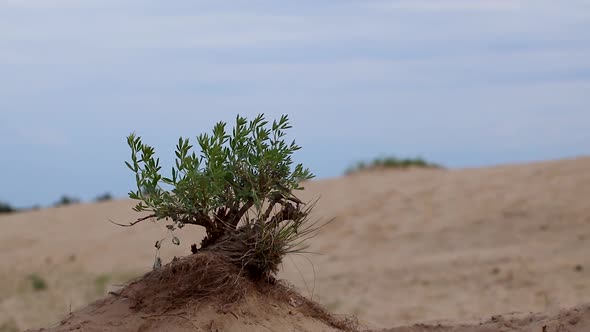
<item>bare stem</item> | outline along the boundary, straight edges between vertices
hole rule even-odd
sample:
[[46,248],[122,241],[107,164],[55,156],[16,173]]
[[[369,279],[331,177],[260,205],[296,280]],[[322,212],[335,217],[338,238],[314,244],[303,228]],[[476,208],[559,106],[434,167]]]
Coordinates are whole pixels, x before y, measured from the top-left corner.
[[138,219],[134,222],[132,222],[128,224],[122,224],[112,221],[114,220],[109,219],[110,222],[116,225],[123,227],[129,227],[134,225],[142,221],[152,218],[156,217],[156,214],[152,214]]

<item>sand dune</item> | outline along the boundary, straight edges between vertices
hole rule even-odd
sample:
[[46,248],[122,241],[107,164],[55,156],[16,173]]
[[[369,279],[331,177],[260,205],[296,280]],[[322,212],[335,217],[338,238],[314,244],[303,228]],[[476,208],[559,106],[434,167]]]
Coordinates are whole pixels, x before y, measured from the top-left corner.
[[[301,196],[305,200],[320,199],[314,213],[316,218],[333,219],[311,243],[310,251],[320,254],[287,258],[280,276],[298,286],[302,293],[320,302],[333,312],[353,314],[370,327],[385,328],[431,322],[474,322],[507,312],[557,312],[559,308],[572,307],[590,301],[590,259],[587,253],[590,248],[590,157],[576,159],[475,169],[443,170],[376,171],[332,179],[308,182]],[[168,235],[163,226],[147,222],[132,228],[120,228],[108,222],[108,218],[121,222],[133,220],[139,216],[131,210],[133,201],[123,200],[92,204],[85,204],[0,216],[3,227],[0,236],[0,328],[37,328],[51,325],[69,313],[104,295],[118,283],[150,270],[154,257],[154,242]],[[160,255],[166,263],[174,256],[188,254],[190,244],[200,240],[201,230],[186,228],[177,233],[182,242],[178,248],[168,241]],[[36,291],[30,286],[33,274],[46,281],[46,289]]]

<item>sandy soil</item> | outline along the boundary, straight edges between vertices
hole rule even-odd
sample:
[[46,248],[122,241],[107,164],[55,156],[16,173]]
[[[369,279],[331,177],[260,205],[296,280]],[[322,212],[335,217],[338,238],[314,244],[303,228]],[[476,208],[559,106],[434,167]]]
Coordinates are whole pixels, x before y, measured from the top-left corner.
[[[333,312],[357,315],[360,320],[376,328],[387,328],[432,322],[433,327],[416,326],[391,331],[463,331],[458,323],[451,328],[437,325],[439,320],[482,323],[494,315],[510,312],[547,312],[533,317],[534,324],[542,322],[560,309],[590,302],[590,200],[590,157],[567,160],[476,169],[448,170],[378,171],[307,183],[302,199],[311,200],[322,196],[313,215],[318,218],[333,219],[312,242],[310,250],[320,254],[287,258],[280,276],[298,286],[304,294],[320,302]],[[139,216],[131,210],[133,202],[123,200],[92,204],[86,204],[0,216],[3,227],[0,235],[0,332],[47,326],[59,321],[69,313],[104,295],[118,283],[150,270],[154,257],[154,241],[168,236],[167,243],[160,254],[166,263],[175,255],[188,255],[190,244],[200,240],[201,230],[186,228],[176,234],[182,239],[179,248],[173,245],[164,227],[147,222],[132,228],[120,228],[108,222],[109,218],[120,222],[131,221]],[[584,315],[579,324],[567,325],[573,331],[581,331],[589,327]],[[36,290],[32,287],[35,276],[46,282],[44,289]],[[577,307],[568,313],[583,310],[587,307]],[[516,319],[508,315],[499,317],[504,320]],[[551,325],[547,325],[547,332],[553,332]]]
[[485,321],[469,323],[454,323],[444,322],[429,324],[416,324],[412,326],[392,328],[380,330],[379,332],[499,332],[583,332],[590,331],[590,305],[583,305],[575,307],[548,313],[531,313],[527,314],[519,313],[512,313],[500,315],[495,315]]

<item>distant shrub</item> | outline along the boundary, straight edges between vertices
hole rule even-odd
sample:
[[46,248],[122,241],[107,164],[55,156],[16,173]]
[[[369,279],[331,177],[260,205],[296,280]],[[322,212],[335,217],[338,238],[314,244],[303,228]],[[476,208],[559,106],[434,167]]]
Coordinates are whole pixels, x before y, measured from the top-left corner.
[[41,291],[46,289],[47,288],[47,284],[45,280],[37,274],[31,274],[30,276],[29,274],[29,279],[31,282],[31,283],[33,290],[37,291]]
[[96,197],[95,200],[96,202],[100,202],[109,201],[113,199],[113,196],[109,193],[107,192],[103,194]]
[[80,202],[80,200],[76,198],[70,197],[66,195],[64,195],[53,205],[56,206],[65,206],[73,204],[76,204]]
[[8,203],[0,202],[0,213],[11,213],[16,211],[17,210],[10,205]]
[[[233,129],[228,133],[224,122],[216,123],[212,133],[199,135],[197,139],[201,152],[193,152],[188,139],[180,138],[176,147],[176,160],[170,177],[163,177],[160,172],[159,158],[154,158],[154,149],[142,142],[140,137],[132,133],[128,138],[128,144],[131,149],[131,162],[125,163],[135,176],[138,189],[129,193],[130,198],[140,201],[133,210],[151,212],[151,214],[125,226],[130,226],[149,218],[171,220],[167,226],[170,232],[188,225],[197,225],[205,228],[206,234],[199,249],[196,244],[191,245],[191,251],[206,250],[222,254],[234,263],[249,272],[252,277],[268,277],[277,272],[284,255],[303,250],[305,241],[317,227],[305,223],[313,205],[307,206],[292,193],[303,188],[299,182],[312,178],[313,174],[301,164],[293,165],[292,154],[301,148],[293,142],[285,142],[285,130],[291,128],[286,115],[271,124],[261,114],[251,121],[239,116]],[[178,246],[180,240],[174,235],[172,242]],[[157,256],[154,268],[162,266]],[[156,248],[160,249],[161,241],[156,241]],[[162,186],[170,187],[170,192]]]
[[108,283],[111,281],[111,276],[106,274],[101,274],[95,278],[95,285],[97,294],[99,294],[103,295],[105,292],[107,288]]
[[394,168],[395,169],[404,169],[413,167],[420,168],[443,168],[440,165],[426,161],[421,158],[407,158],[403,159],[392,157],[387,157],[385,158],[377,158],[370,162],[371,163],[361,162],[357,163],[355,166],[348,168],[345,172],[345,174],[350,174],[365,170],[380,169]]

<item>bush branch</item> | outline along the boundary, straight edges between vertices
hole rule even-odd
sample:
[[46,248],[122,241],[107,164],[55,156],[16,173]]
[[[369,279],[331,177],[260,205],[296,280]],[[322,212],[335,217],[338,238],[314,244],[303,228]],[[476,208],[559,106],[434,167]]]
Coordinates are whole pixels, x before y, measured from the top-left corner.
[[129,227],[134,225],[142,221],[152,218],[157,217],[157,215],[156,214],[152,214],[138,219],[134,222],[132,222],[128,224],[122,224],[112,221],[114,220],[109,219],[110,222],[116,225],[123,227]]

